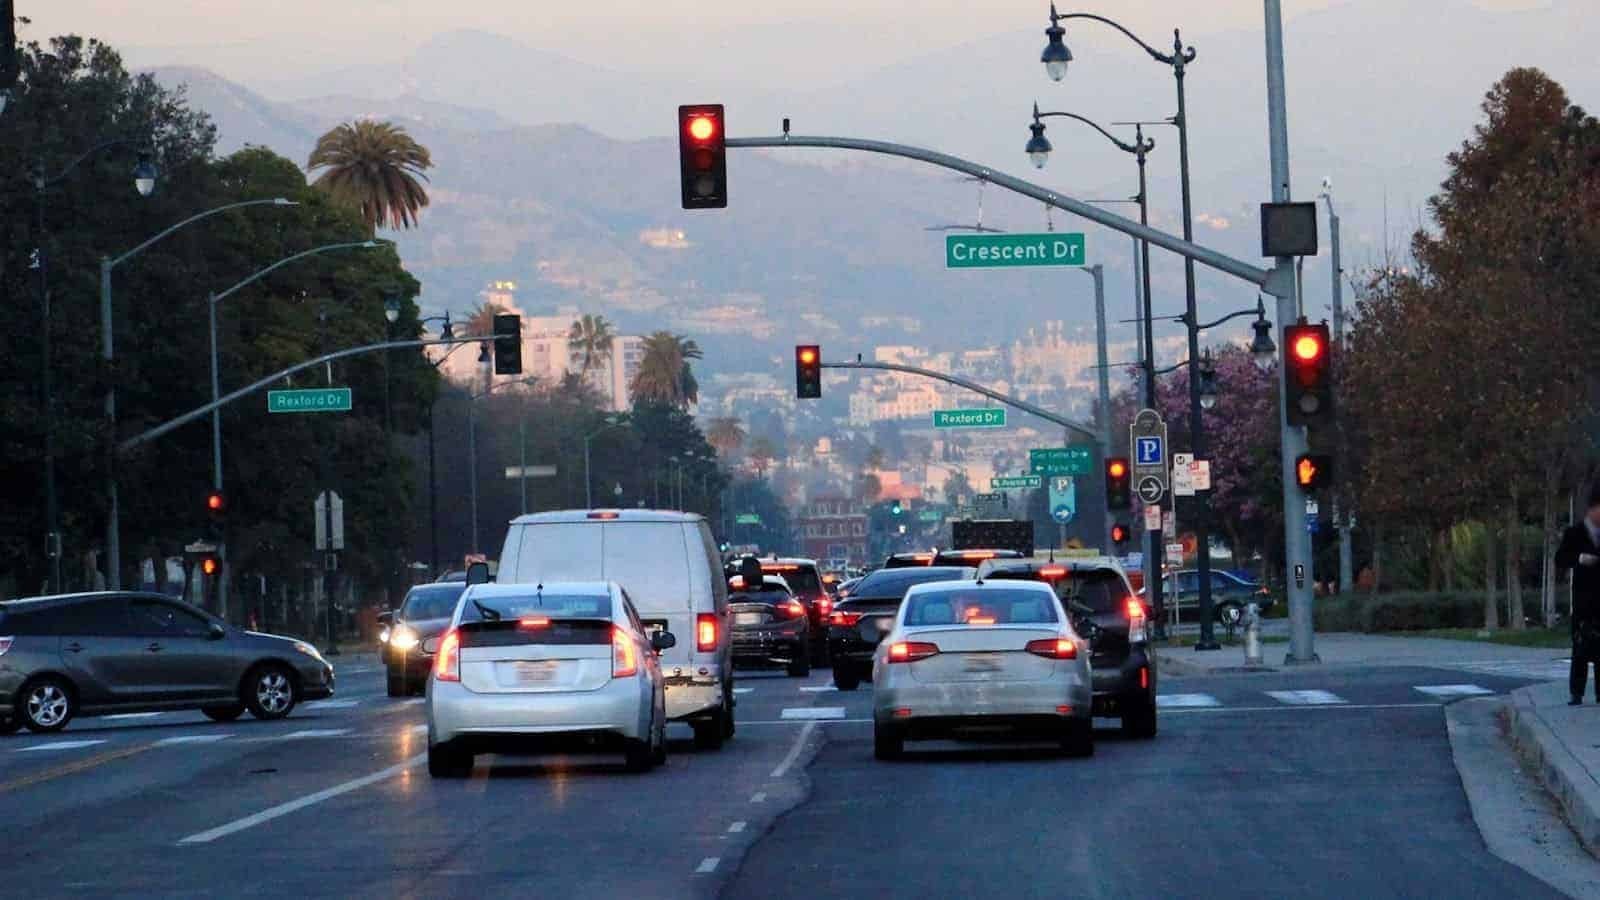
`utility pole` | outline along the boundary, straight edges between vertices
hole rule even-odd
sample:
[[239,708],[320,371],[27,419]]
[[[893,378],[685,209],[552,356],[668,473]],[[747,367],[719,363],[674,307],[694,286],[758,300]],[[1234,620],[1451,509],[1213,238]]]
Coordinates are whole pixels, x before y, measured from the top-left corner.
[[[1346,483],[1343,474],[1347,451],[1342,422],[1336,421],[1336,453],[1339,464],[1334,467],[1334,505],[1333,514],[1338,532],[1339,560],[1339,577],[1338,590],[1342,595],[1354,589],[1352,539],[1352,527],[1350,521],[1350,505],[1343,489]],[[1322,195],[1328,209],[1331,252],[1332,256],[1331,299],[1333,322],[1333,352],[1331,359],[1335,384],[1341,383],[1341,362],[1344,350],[1344,312],[1343,307],[1340,220],[1334,208],[1331,179],[1325,179]]]
[[[1100,433],[1101,459],[1102,464],[1111,454],[1111,408],[1109,382],[1109,362],[1105,302],[1104,268],[1102,264],[1095,264],[1085,269],[1094,280],[1097,330],[1097,404],[1096,427]],[[1113,517],[1102,503],[1103,519],[1102,535],[1105,541],[1104,546],[1109,554],[1112,550],[1111,531]]]
[[[324,533],[326,537],[326,552],[324,570],[324,589],[327,624],[328,656],[339,655],[336,632],[336,587],[338,563],[334,527],[334,490],[330,448],[334,435],[332,418],[328,416],[324,437],[321,443],[320,459],[324,489]],[[324,302],[318,312],[320,351],[327,352],[327,308]],[[326,366],[327,386],[332,388],[331,361]]]
[[[1287,419],[1288,365],[1280,364],[1280,441],[1284,511],[1286,578],[1290,617],[1290,647],[1285,664],[1306,664],[1320,661],[1314,650],[1312,611],[1314,575],[1310,540],[1306,528],[1305,497],[1293,475],[1294,462],[1308,447],[1303,428],[1290,426]],[[1281,0],[1264,0],[1271,193],[1273,203],[1289,203],[1291,194]],[[1277,294],[1277,312],[1280,325],[1299,320],[1295,291],[1282,291]],[[1295,284],[1293,257],[1278,257],[1275,271],[1279,278]]]

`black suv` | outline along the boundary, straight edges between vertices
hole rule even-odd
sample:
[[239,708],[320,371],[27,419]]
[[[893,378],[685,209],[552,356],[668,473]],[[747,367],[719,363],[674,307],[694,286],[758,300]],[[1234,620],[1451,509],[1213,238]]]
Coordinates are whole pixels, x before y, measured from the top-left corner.
[[1073,558],[1057,561],[991,559],[979,567],[980,580],[1033,580],[1051,584],[1080,634],[1090,641],[1093,685],[1093,716],[1120,717],[1125,734],[1148,739],[1157,734],[1156,695],[1156,657],[1149,643],[1148,611],[1134,594],[1120,566],[1109,558]]
[[214,721],[231,721],[247,709],[258,719],[278,719],[288,715],[298,702],[333,695],[334,669],[312,646],[302,641],[237,629],[189,604],[162,595],[127,592],[100,592],[40,597],[0,602],[0,734],[24,726],[35,732],[60,731],[74,716],[197,708]]
[[943,566],[939,567],[921,566],[913,568],[885,568],[865,576],[855,586],[850,595],[836,604],[829,618],[828,645],[835,685],[842,691],[854,691],[862,680],[870,679],[875,648],[891,628],[893,620],[905,595],[913,585],[928,582],[972,579],[976,570],[970,567]]

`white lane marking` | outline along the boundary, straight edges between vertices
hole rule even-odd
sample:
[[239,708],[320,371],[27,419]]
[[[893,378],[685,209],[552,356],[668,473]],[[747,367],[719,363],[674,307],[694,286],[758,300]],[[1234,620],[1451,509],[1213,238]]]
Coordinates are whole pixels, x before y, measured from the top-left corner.
[[1292,705],[1322,705],[1345,704],[1345,700],[1332,692],[1321,690],[1296,690],[1292,691],[1268,691],[1264,693],[1282,703]]
[[1474,684],[1449,684],[1447,685],[1430,685],[1414,686],[1414,690],[1436,697],[1450,697],[1488,695],[1495,692]]
[[838,690],[836,686],[832,685],[819,685],[815,686],[803,686],[798,689],[802,692],[809,693],[817,693],[834,692]]
[[1216,707],[1222,705],[1213,695],[1203,694],[1157,694],[1157,708],[1182,708],[1205,707]]
[[743,832],[747,826],[747,822],[743,821],[736,821],[731,823],[728,829],[728,833],[734,834]]
[[151,718],[164,715],[164,712],[151,712],[127,713],[104,716],[104,720],[121,720],[144,719]]
[[1441,703],[1433,702],[1416,702],[1412,703],[1378,704],[1356,704],[1342,703],[1327,705],[1284,705],[1175,709],[1168,711],[1169,715],[1256,712],[1272,712],[1316,710],[1321,711],[1344,710],[1377,710],[1400,709],[1442,709]]
[[212,743],[229,738],[230,734],[200,734],[198,735],[190,735],[176,736],[162,739],[156,742],[157,746],[164,746],[190,744]]
[[292,732],[281,736],[282,740],[309,738],[337,737],[349,734],[351,729],[345,728],[339,729],[309,729]]
[[[807,720],[795,719],[788,719],[784,720],[739,720],[739,726],[790,726],[815,723],[816,719]],[[870,718],[839,718],[826,720],[831,724],[844,723],[869,723],[874,721]]]
[[794,720],[844,719],[846,710],[842,707],[800,707],[798,708],[784,708],[781,715],[781,719]]
[[26,752],[77,749],[107,743],[102,738],[93,740],[69,740],[46,743],[20,748],[15,752]]
[[316,701],[305,704],[301,709],[308,710],[341,709],[353,707],[361,702],[356,699],[342,699],[338,700],[330,700]]
[[736,687],[733,692],[737,695],[743,695],[751,693],[756,689],[750,687]]
[[696,874],[709,874],[714,872],[720,863],[720,857],[708,857],[701,860],[695,871]]
[[764,792],[757,792],[750,797],[750,802],[757,804],[764,802],[768,795]]
[[275,819],[327,800],[393,777],[422,763],[426,758],[426,754],[419,754],[388,768],[270,808],[212,829],[183,838],[178,843],[184,845],[209,843],[218,839]]
[[775,779],[784,777],[791,767],[795,764],[817,726],[817,721],[807,721],[798,734],[794,743],[788,753],[778,766],[772,772],[770,777]]

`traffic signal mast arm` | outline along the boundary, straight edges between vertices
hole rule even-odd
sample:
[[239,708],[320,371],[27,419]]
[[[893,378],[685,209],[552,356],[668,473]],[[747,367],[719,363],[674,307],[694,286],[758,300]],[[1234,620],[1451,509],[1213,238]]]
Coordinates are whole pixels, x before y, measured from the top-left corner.
[[960,377],[907,365],[879,362],[821,362],[821,368],[844,369],[869,369],[894,371],[919,375],[962,387],[1020,411],[1029,413],[1053,423],[1078,432],[1098,443],[1099,434],[1093,427],[1049,411]]

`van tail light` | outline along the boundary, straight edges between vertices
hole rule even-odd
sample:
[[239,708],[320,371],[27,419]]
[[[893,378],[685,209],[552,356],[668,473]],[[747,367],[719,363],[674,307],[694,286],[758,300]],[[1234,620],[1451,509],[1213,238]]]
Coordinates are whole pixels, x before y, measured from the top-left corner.
[[696,646],[698,651],[704,653],[715,652],[718,642],[718,626],[715,614],[702,613],[697,616],[696,633]]
[[460,650],[460,632],[456,629],[450,629],[440,641],[435,658],[434,673],[436,680],[444,682],[460,682],[459,662]]
[[0,637],[0,656],[3,656],[11,647],[14,641],[14,637],[9,636]]
[[849,627],[854,626],[861,620],[861,614],[852,612],[836,610],[829,615],[828,620],[829,624],[835,626]]
[[1138,598],[1130,596],[1126,600],[1126,609],[1129,620],[1129,643],[1147,641],[1147,617],[1142,603]]
[[1051,659],[1062,660],[1068,660],[1077,658],[1077,645],[1071,638],[1056,638],[1054,639],[1043,639],[1031,641],[1026,644],[1025,648],[1028,653]]
[[900,663],[913,662],[930,657],[939,653],[939,648],[934,643],[916,642],[896,642],[890,646],[887,659],[891,663]]
[[614,626],[612,645],[613,667],[612,678],[632,677],[638,673],[638,662],[637,651],[633,641],[622,629]]

